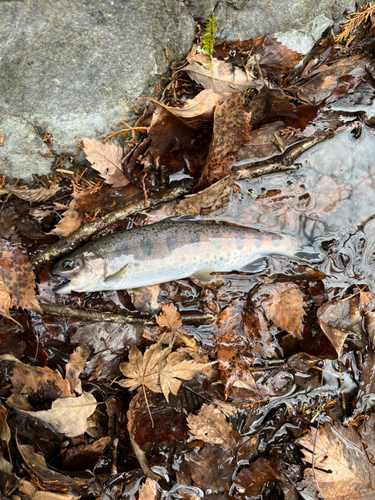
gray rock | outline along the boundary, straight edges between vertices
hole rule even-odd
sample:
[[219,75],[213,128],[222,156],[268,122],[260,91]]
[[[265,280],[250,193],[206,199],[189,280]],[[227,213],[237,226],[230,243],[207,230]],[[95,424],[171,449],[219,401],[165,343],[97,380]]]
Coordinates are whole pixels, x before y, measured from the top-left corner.
[[[1,32],[0,37],[0,135],[5,134],[3,146],[0,150],[0,173],[16,178],[30,179],[33,173],[42,174],[48,173],[53,160],[40,156],[51,149],[56,153],[76,152],[76,142],[86,136],[102,139],[113,125],[134,116],[134,105],[142,95],[155,96],[155,86],[160,81],[158,76],[167,74],[170,61],[182,59],[189,50],[194,39],[195,23],[187,9],[176,0],[82,0],[78,2],[73,0],[45,1],[34,0],[16,1],[0,1]],[[52,135],[54,145],[42,141],[45,132]],[[168,50],[169,61],[166,57],[165,46]]]

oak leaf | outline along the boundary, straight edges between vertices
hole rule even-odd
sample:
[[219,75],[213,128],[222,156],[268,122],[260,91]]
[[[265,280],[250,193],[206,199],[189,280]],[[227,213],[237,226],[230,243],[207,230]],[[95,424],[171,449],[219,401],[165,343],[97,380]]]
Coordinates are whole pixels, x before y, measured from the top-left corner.
[[61,219],[56,226],[49,234],[53,234],[64,237],[70,236],[74,232],[80,227],[83,220],[83,216],[78,212],[77,207],[78,209],[77,203],[74,198],[70,203],[67,210],[63,214]]
[[176,307],[171,303],[162,306],[162,311],[164,314],[160,313],[160,314],[155,316],[156,321],[159,325],[159,326],[168,328],[172,330],[179,329],[182,325],[182,321],[179,313]]
[[139,491],[139,500],[159,500],[161,497],[161,490],[158,484],[155,480],[148,477],[143,485]]
[[213,405],[204,404],[197,415],[190,414],[187,418],[188,425],[191,432],[197,440],[201,440],[207,443],[214,444],[220,444],[227,448],[231,447],[234,442],[232,433],[233,431],[232,425],[228,423],[225,416],[218,408]]
[[123,173],[122,168],[123,149],[115,144],[103,143],[94,139],[84,138],[82,140],[84,146],[84,150],[87,158],[93,168],[98,171],[106,183],[111,184],[115,187],[125,186],[130,182]]
[[267,285],[261,288],[259,293],[265,290],[270,293],[270,297],[262,301],[262,305],[265,311],[267,318],[272,321],[275,325],[293,335],[295,338],[300,339],[302,336],[303,316],[307,314],[302,307],[306,305],[304,301],[304,294],[298,286],[292,283],[276,283],[278,284]]
[[36,189],[21,189],[14,186],[8,186],[4,188],[0,191],[0,194],[6,193],[6,192],[14,195],[23,200],[31,202],[39,202],[46,201],[54,197],[61,189],[58,185],[54,183],[48,188],[43,187]]

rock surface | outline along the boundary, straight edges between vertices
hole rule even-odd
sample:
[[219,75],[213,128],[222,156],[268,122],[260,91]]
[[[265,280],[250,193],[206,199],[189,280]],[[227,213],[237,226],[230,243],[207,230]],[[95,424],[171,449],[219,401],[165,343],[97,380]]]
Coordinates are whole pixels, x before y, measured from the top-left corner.
[[[103,139],[111,126],[134,115],[134,106],[141,95],[155,96],[155,87],[159,81],[158,75],[166,74],[171,61],[183,58],[190,48],[194,38],[195,24],[188,10],[176,0],[82,0],[78,2],[71,0],[48,1],[26,0],[0,2],[1,33],[0,38],[0,128],[5,135],[4,144],[0,151],[0,172],[14,178],[30,179],[33,173],[43,174],[48,172],[53,160],[43,158],[40,153],[47,153],[50,147],[56,153],[76,152],[76,142],[85,136]],[[53,145],[42,140],[45,133],[52,134]],[[165,46],[168,50],[169,61],[166,57]]]
[[[41,2],[37,0],[1,0],[0,5],[1,32],[0,37],[0,136],[4,134],[3,145],[0,149],[0,174],[6,174],[10,180],[17,178],[31,180],[33,174],[47,174],[54,160],[41,155],[50,152],[56,155],[76,153],[76,142],[85,137],[103,139],[112,126],[123,120],[128,122],[134,115],[134,106],[140,96],[155,96],[155,88],[159,81],[158,75],[167,75],[170,62],[181,59],[187,54],[194,39],[195,22],[203,23],[213,11],[219,18],[218,40],[246,39],[262,33],[270,33],[295,50],[306,52],[325,29],[341,16],[346,7],[354,11],[354,0],[325,0],[317,3],[306,0],[125,0],[83,0],[79,2],[68,0]],[[42,141],[50,133],[53,143]],[[170,58],[166,58],[165,47]]]

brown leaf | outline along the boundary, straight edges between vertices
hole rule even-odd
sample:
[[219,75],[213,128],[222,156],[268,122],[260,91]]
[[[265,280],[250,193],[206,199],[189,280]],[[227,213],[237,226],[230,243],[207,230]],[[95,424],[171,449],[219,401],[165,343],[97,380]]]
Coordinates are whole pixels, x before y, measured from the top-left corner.
[[212,67],[208,61],[205,65],[195,61],[183,68],[194,81],[201,85],[206,89],[211,89],[216,93],[221,94],[225,92],[240,92],[254,86],[253,80],[248,78],[247,74],[243,70],[224,61],[220,61],[214,58],[212,62]]
[[27,190],[18,188],[14,186],[7,186],[4,190],[4,191],[12,194],[23,200],[31,202],[39,202],[46,201],[54,197],[61,189],[57,184],[52,184],[49,189],[42,187],[37,189],[33,189]]
[[359,306],[358,297],[353,297],[352,299],[340,301],[329,301],[324,304],[318,309],[317,314],[321,328],[337,352],[338,356],[340,356],[341,350],[350,329],[355,325],[362,322],[362,317],[359,310]]
[[251,304],[247,305],[243,299],[237,299],[219,314],[216,327],[215,350],[217,354],[218,366],[221,377],[225,385],[226,395],[232,386],[249,390],[258,393],[258,389],[251,372],[251,368],[253,364],[254,358],[261,357],[269,358],[275,355],[275,350],[271,343],[271,337],[267,327],[265,319],[259,311],[253,308]]
[[[4,239],[0,239],[0,279],[4,284],[4,286],[10,297],[12,307],[19,307],[24,309],[40,311],[40,307],[35,295],[35,278],[32,265],[28,257],[19,246],[12,245]],[[4,293],[4,288],[2,288],[3,309],[6,311],[9,300]]]
[[214,119],[214,127],[213,136],[208,155],[202,174],[196,189],[200,190],[210,185],[228,175],[231,171],[237,157],[235,156],[239,149],[245,145],[249,140],[251,128],[250,121],[252,112],[247,109],[247,97],[245,93],[237,93],[217,105],[215,110]]
[[271,467],[269,463],[265,458],[261,457],[247,467],[244,467],[240,472],[233,483],[235,498],[243,500],[248,499],[256,499],[261,497],[261,494],[267,482],[272,481],[277,483],[281,483],[281,479]]
[[208,489],[215,493],[220,493],[225,491],[234,471],[234,458],[233,453],[230,449],[226,449],[221,446],[206,444],[204,448],[198,452],[197,448],[193,451],[184,455],[188,465],[195,485],[205,491]]
[[159,326],[168,328],[172,330],[176,330],[182,326],[182,321],[179,313],[176,307],[172,303],[168,303],[162,307],[163,314],[155,315],[156,322],[160,325]]
[[10,429],[7,423],[7,410],[0,403],[0,440],[4,441],[8,444],[10,440],[11,436]]
[[145,386],[154,392],[160,392],[158,366],[162,353],[162,345],[160,342],[153,345],[145,351],[144,356],[133,343],[129,355],[129,361],[125,363],[120,363],[120,369],[124,376],[128,378],[128,380],[119,380],[118,383],[124,387],[134,390],[140,386]]
[[70,355],[69,360],[65,368],[66,375],[66,379],[69,381],[71,393],[73,393],[79,381],[79,376],[85,366],[86,362],[92,351],[91,347],[85,345],[83,346],[78,346],[74,352]]
[[9,311],[10,310],[12,301],[10,296],[5,287],[4,281],[0,278],[0,315],[2,315],[8,318],[11,318]]
[[62,218],[57,225],[49,234],[53,234],[64,237],[70,236],[73,233],[81,226],[83,220],[83,216],[77,211],[77,204],[74,199],[70,202],[68,210],[67,209],[63,214]]
[[91,444],[86,444],[72,447],[62,450],[59,457],[63,470],[77,470],[79,464],[83,464],[87,469],[95,466],[102,456],[105,449],[111,441],[110,435],[96,440]]
[[[78,436],[84,433],[88,428],[88,419],[95,411],[97,404],[95,397],[91,394],[84,392],[82,395],[76,398],[72,397],[62,398],[56,400],[52,402],[51,409],[43,411],[30,411],[17,408],[18,411],[26,413],[32,417],[40,419],[49,424],[58,432],[70,437]],[[7,403],[8,405],[13,402],[8,397]]]
[[160,500],[162,492],[158,484],[155,480],[151,479],[148,477],[143,485],[139,491],[139,500]]
[[373,470],[373,466],[368,459],[358,434],[353,428],[343,426],[339,424],[333,426],[327,422],[324,426],[310,430],[306,436],[299,440],[299,444],[303,447],[302,451],[305,463],[310,464],[314,461],[315,468],[307,467],[307,473],[317,482],[320,491],[326,500],[343,500],[348,498],[348,490],[353,500],[370,500],[375,499],[375,484]]
[[303,317],[306,313],[303,308],[306,305],[304,301],[304,294],[298,286],[292,283],[276,283],[278,284],[265,285],[259,290],[259,294],[265,293],[270,294],[270,297],[262,301],[262,305],[265,311],[267,318],[272,321],[275,325],[291,334],[298,339],[301,339],[302,335]]
[[224,415],[216,406],[204,404],[197,415],[190,414],[187,418],[188,425],[191,432],[197,440],[201,440],[207,443],[222,445],[226,448],[228,448],[232,446],[234,442],[232,433],[233,433],[232,425],[228,423]]
[[85,138],[81,139],[84,145],[84,150],[88,160],[94,169],[98,171],[106,183],[111,184],[115,187],[126,186],[130,182],[123,173],[121,161],[123,157],[123,149],[115,144],[103,143],[94,139]]

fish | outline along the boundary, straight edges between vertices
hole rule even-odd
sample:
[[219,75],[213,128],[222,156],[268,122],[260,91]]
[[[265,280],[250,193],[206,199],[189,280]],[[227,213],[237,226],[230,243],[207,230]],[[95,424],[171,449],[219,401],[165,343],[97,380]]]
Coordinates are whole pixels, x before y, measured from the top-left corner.
[[273,233],[241,226],[212,223],[207,224],[190,221],[163,221],[157,223],[118,232],[93,240],[60,259],[51,271],[55,274],[71,280],[54,290],[59,294],[65,294],[73,291],[84,292],[135,289],[151,285],[192,277],[204,282],[212,279],[211,272],[246,271],[247,266],[255,261],[273,254],[293,255],[299,247],[295,238],[286,234]]

